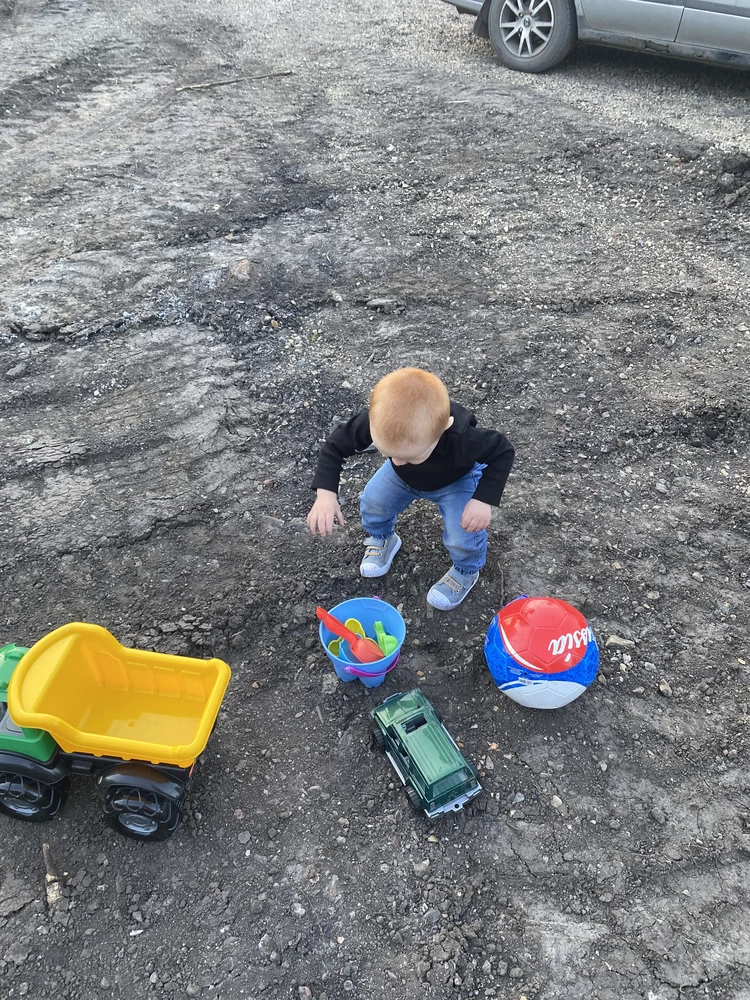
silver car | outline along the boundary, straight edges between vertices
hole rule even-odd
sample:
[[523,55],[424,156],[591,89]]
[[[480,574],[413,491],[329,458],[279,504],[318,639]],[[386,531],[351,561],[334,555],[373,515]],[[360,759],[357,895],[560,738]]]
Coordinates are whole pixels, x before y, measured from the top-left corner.
[[543,72],[563,60],[578,41],[602,44],[695,60],[707,60],[750,69],[750,0],[446,0],[462,12],[476,16],[475,33],[489,39],[497,58],[508,67],[527,72]]

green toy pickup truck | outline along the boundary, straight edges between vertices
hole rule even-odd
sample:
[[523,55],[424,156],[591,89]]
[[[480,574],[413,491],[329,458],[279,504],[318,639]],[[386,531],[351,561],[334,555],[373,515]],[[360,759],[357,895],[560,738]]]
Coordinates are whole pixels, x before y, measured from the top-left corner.
[[406,789],[407,796],[414,810],[432,819],[446,813],[459,811],[480,793],[481,787],[475,771],[465,758],[443,724],[441,716],[418,688],[406,693],[395,693],[370,712],[377,725],[373,736],[378,748],[385,751]]

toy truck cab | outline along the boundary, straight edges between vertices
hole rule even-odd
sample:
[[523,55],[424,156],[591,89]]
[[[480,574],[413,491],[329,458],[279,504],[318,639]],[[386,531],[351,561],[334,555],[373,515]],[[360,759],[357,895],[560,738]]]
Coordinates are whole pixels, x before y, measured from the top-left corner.
[[393,694],[370,713],[377,725],[374,735],[375,742],[387,755],[405,787],[408,798],[414,809],[432,819],[444,813],[459,811],[482,791],[475,772],[465,758],[443,724],[439,714],[418,688],[409,692]]

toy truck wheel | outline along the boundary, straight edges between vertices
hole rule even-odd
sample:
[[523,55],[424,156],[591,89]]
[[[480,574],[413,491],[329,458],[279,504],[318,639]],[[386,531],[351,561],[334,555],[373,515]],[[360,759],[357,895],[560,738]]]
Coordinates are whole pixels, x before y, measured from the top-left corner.
[[42,822],[54,819],[59,813],[67,798],[70,783],[67,777],[53,784],[47,784],[38,779],[13,772],[0,772],[0,812],[12,817],[30,822]]
[[382,731],[378,726],[373,732],[373,741],[376,747],[380,751],[384,751],[385,747],[385,738]]
[[425,815],[420,797],[414,788],[410,786],[406,786],[406,793],[411,806],[416,813],[423,816]]
[[154,792],[133,787],[114,785],[107,789],[104,800],[103,813],[107,824],[118,833],[131,839],[148,842],[165,840],[172,836],[181,824],[184,797],[174,802]]

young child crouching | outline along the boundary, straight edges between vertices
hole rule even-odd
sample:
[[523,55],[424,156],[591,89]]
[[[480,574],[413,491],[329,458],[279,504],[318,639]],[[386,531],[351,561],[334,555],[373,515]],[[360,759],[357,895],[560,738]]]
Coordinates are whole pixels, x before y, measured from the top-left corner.
[[372,390],[369,407],[335,429],[322,446],[313,483],[318,495],[306,521],[313,534],[332,535],[334,521],[345,525],[338,499],[340,474],[345,459],[374,445],[387,460],[370,479],[360,497],[361,521],[367,536],[360,572],[363,577],[378,577],[386,574],[402,543],[395,531],[396,517],[416,499],[423,498],[437,504],[444,524],[443,541],[453,565],[427,593],[428,604],[443,611],[457,607],[473,587],[486,560],[487,534],[493,507],[499,504],[514,458],[514,447],[501,432],[479,427],[473,413],[449,399],[448,390],[438,376],[417,368],[402,368],[384,377]]

